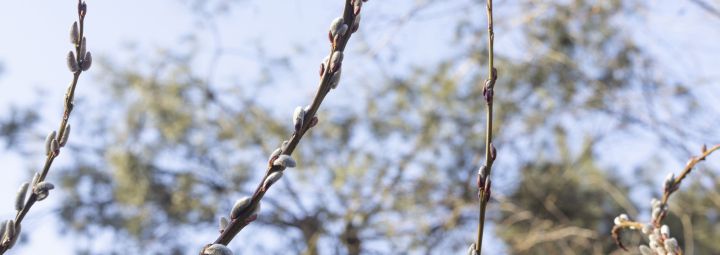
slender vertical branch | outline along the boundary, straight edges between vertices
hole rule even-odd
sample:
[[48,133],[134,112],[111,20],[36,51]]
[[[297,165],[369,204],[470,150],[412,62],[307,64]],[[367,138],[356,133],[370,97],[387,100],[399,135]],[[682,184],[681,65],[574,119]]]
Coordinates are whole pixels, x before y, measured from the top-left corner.
[[493,64],[493,55],[494,37],[492,11],[492,0],[488,0],[486,7],[488,19],[488,40],[489,44],[488,53],[488,78],[485,82],[483,88],[483,93],[487,105],[486,118],[485,164],[479,172],[478,181],[479,191],[478,195],[480,202],[479,222],[475,250],[477,254],[481,254],[483,234],[485,225],[485,218],[487,206],[490,196],[490,190],[491,182],[489,178],[497,152],[492,142],[492,125],[493,107],[494,87],[497,77],[497,72]]

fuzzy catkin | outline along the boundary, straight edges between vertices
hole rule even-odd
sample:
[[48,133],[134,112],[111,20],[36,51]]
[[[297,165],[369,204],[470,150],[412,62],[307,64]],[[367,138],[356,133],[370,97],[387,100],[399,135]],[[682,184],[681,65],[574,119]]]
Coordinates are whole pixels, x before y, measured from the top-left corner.
[[287,155],[282,155],[273,162],[273,165],[278,166],[280,166],[292,168],[296,167],[297,163],[293,158]]
[[92,63],[92,56],[90,52],[86,52],[84,60],[81,63],[81,70],[86,71],[91,67]]
[[220,231],[222,231],[226,229],[229,224],[229,220],[224,216],[221,216],[219,219],[219,225]]
[[339,83],[342,71],[342,69],[341,69],[334,73],[330,81],[330,85],[332,89],[336,89]]
[[80,69],[80,68],[73,52],[71,51],[70,50],[67,56],[67,65],[69,69],[72,73],[75,73],[79,71]]
[[78,43],[79,33],[78,25],[77,21],[74,21],[71,27],[70,36],[70,43],[74,45]]
[[60,140],[60,147],[64,147],[66,144],[69,138],[70,133],[71,129],[71,125],[69,124],[67,124],[64,131],[62,136]]
[[230,249],[225,246],[221,244],[214,244],[207,248],[206,248],[203,254],[208,255],[233,255],[233,253]]
[[48,155],[49,157],[51,150],[51,145],[56,136],[56,131],[52,131],[47,137],[45,143],[45,155]]
[[24,203],[29,185],[29,183],[25,182],[20,187],[16,195],[15,200],[15,208],[18,212],[24,209]]
[[242,211],[247,208],[251,201],[250,197],[244,197],[238,200],[237,200],[231,211],[231,219],[237,219]]

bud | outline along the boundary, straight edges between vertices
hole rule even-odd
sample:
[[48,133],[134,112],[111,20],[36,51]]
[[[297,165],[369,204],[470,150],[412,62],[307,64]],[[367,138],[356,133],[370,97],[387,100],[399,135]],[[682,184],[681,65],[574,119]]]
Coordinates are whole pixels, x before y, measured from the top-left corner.
[[305,112],[301,106],[299,106],[294,110],[293,120],[295,131],[296,132],[300,132],[301,128],[302,129]]
[[[65,98],[69,97],[71,93],[73,83],[71,82],[66,89],[65,96]],[[73,96],[70,100],[70,102],[73,102],[74,100],[74,94]],[[69,108],[68,105],[65,105],[65,108]],[[65,103],[67,103],[66,101]]]
[[263,185],[263,191],[266,191],[275,183],[282,177],[283,173],[282,171],[278,171],[274,172],[267,177]]
[[79,56],[81,57],[86,55],[86,37],[83,37],[82,40],[80,48],[80,52]]
[[478,174],[477,177],[477,184],[480,189],[482,189],[484,185],[484,177],[482,175]]
[[56,131],[52,131],[47,137],[45,143],[45,155],[49,156],[51,151],[51,145],[56,136]]
[[642,229],[642,233],[644,234],[648,234],[652,232],[654,230],[654,226],[650,223],[646,224],[645,224]]
[[5,235],[5,231],[7,224],[8,220],[3,220],[5,221],[0,221],[0,248],[1,246]]
[[13,248],[17,241],[20,235],[21,231],[21,224],[18,223],[18,225],[14,232],[15,232],[12,238],[10,238],[10,241],[7,246],[8,248],[8,250]]
[[618,217],[622,220],[625,221],[629,221],[629,216],[628,218],[627,214],[622,214]]
[[360,12],[363,1],[355,0],[353,5],[354,5],[353,15],[355,15],[356,16],[360,14]]
[[645,245],[640,245],[640,251],[642,255],[655,255],[655,252],[649,247]]
[[221,244],[214,244],[204,249],[203,255],[233,255],[233,253],[230,249],[225,246]]
[[221,233],[226,229],[229,224],[229,220],[224,216],[221,216],[219,219],[219,223],[220,233]]
[[90,52],[87,52],[85,55],[85,57],[81,63],[81,69],[84,71],[88,71],[92,64],[92,56]]
[[67,124],[64,131],[62,136],[60,140],[60,147],[64,147],[66,144],[69,138],[70,133],[71,129],[71,125],[69,124]]
[[285,140],[287,141],[285,141],[282,143],[282,147],[280,147],[284,150],[285,150],[289,142],[290,141]]
[[84,0],[83,2],[78,4],[78,11],[81,17],[85,17],[85,16],[87,12],[87,6]]
[[80,71],[80,68],[75,57],[74,53],[71,51],[70,50],[67,56],[67,65],[70,71],[74,73]]
[[655,252],[656,250],[656,254],[661,255],[667,255],[667,253],[663,247],[656,247]]
[[493,80],[497,80],[498,75],[497,74],[497,69],[495,68],[493,68],[492,71]]
[[[497,155],[497,151],[495,147],[491,142],[490,145],[490,153],[491,159],[494,161],[495,160]],[[492,90],[491,88],[490,91]]]
[[342,71],[341,69],[336,72],[335,72],[331,78],[330,83],[330,87],[333,89],[337,88],[337,87],[339,83]]
[[653,221],[656,221],[660,215],[661,211],[662,211],[661,208],[657,207],[653,208],[651,215]]
[[70,36],[70,40],[71,44],[76,45],[78,42],[79,35],[79,31],[77,21],[74,21],[71,27]]
[[332,55],[330,62],[330,69],[333,73],[338,71],[341,67],[342,62],[343,58],[343,53],[340,51],[335,51]]
[[347,29],[347,25],[345,24],[344,23],[344,19],[341,17],[337,17],[339,18],[334,19],[331,25],[329,33],[329,39],[332,44],[335,44],[343,35]]
[[660,230],[661,234],[667,237],[671,236],[670,235],[670,231],[668,226],[666,225],[662,225]]
[[[477,255],[477,252],[475,246],[476,248],[476,244],[474,243],[472,244],[471,245],[468,250],[467,255]],[[360,0],[355,0],[358,1]]]
[[60,148],[59,144],[57,140],[52,140],[51,143],[51,150],[54,157],[58,156],[60,152]]
[[492,86],[485,91],[484,96],[486,103],[488,104],[492,103],[493,98],[494,94]]
[[680,249],[677,240],[674,238],[668,238],[664,243],[664,247],[668,252],[679,253],[680,251]]
[[278,156],[282,153],[283,149],[282,151],[282,148],[279,148],[277,149],[271,154],[270,159],[270,161],[273,157]]
[[45,192],[54,189],[55,187],[52,183],[46,182],[45,183],[44,181],[39,183],[34,187],[33,192],[36,195],[42,192]]
[[278,166],[293,168],[296,167],[297,163],[293,158],[287,155],[280,155],[273,163],[273,165]]
[[621,221],[619,217],[615,217],[614,220],[614,224],[617,225],[621,225],[622,222]]
[[355,33],[358,30],[360,21],[361,20],[361,16],[359,13],[355,18],[351,32],[351,33]]
[[24,209],[24,203],[29,185],[29,183],[25,182],[20,187],[16,195],[15,200],[15,208],[18,212]]
[[250,216],[257,216],[259,213],[261,209],[261,204],[259,201],[257,205],[254,209],[250,214]]
[[8,220],[7,222],[6,220],[5,230],[5,234],[3,238],[2,237],[2,242],[4,242],[6,240],[10,240],[15,234],[15,226],[13,221],[12,220]]
[[251,201],[251,197],[244,197],[238,200],[237,200],[231,211],[231,218],[232,220],[236,219],[240,216],[241,212],[247,208]]
[[315,126],[315,124],[316,126],[318,122],[318,118],[317,117],[313,117],[311,120],[310,125],[309,123],[309,127],[311,127],[311,128]]
[[33,178],[31,183],[30,183],[33,188],[34,188],[34,187],[37,183],[39,179],[40,175],[39,173],[35,173],[34,177]]
[[707,150],[706,144],[703,144],[702,147],[702,153],[704,154]]

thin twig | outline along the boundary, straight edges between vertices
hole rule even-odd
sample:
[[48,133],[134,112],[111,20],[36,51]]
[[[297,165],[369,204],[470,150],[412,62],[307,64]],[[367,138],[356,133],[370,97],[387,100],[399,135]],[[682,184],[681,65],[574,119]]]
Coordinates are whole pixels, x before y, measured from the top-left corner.
[[[73,74],[73,79],[70,91],[65,97],[65,108],[60,128],[55,139],[59,144],[63,136],[71,113],[74,107],[74,102],[73,102],[75,91],[79,77],[83,70],[79,70]],[[78,41],[75,42],[75,55],[77,63],[81,63],[84,59],[85,56],[81,55],[81,50],[84,28],[84,20],[86,13],[86,9],[85,4],[82,0],[78,0],[79,32]],[[29,197],[22,210],[18,211],[14,223],[17,230],[20,226],[22,221],[37,200],[38,196],[31,190],[31,194]],[[54,160],[59,154],[50,153],[47,158],[44,166],[37,183],[43,182],[45,179]],[[0,246],[0,254],[4,254],[10,248],[7,246]]]
[[480,205],[479,220],[476,247],[477,254],[481,254],[483,232],[485,224],[485,217],[487,205],[490,195],[490,185],[491,183],[488,177],[491,172],[492,166],[496,153],[494,146],[492,144],[492,122],[493,90],[495,82],[497,78],[497,72],[493,65],[493,55],[494,37],[492,11],[492,0],[488,0],[486,7],[488,18],[489,53],[488,58],[489,65],[488,66],[489,74],[483,88],[483,92],[487,105],[487,121],[486,132],[485,155],[485,171],[482,172],[481,181],[478,185],[482,185],[479,192]]
[[[283,166],[276,166],[269,164],[267,168],[266,173],[253,194],[250,204],[240,213],[238,217],[230,221],[227,227],[216,240],[214,244],[228,245],[231,240],[248,224],[244,220],[248,218],[265,194],[267,190],[263,190],[263,185],[270,174],[275,172],[284,170]],[[331,89],[331,79],[334,74],[330,68],[331,64],[327,64],[323,73],[318,90],[311,104],[304,117],[305,120],[311,120],[315,115],[325,97]],[[348,29],[339,42],[331,45],[330,58],[337,51],[343,52],[352,33],[351,29],[355,21],[354,9],[351,0],[346,0],[343,15],[344,24],[348,25]],[[283,150],[282,155],[291,155],[302,137],[310,128],[311,121],[304,121],[302,126],[298,132],[294,132],[287,145]]]

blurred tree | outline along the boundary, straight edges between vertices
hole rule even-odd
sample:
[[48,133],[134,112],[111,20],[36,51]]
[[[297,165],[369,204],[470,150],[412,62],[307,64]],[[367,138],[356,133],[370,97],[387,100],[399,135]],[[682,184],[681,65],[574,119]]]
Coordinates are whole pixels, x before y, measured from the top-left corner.
[[[494,234],[504,241],[508,254],[606,254],[619,251],[609,234],[613,218],[624,211],[635,217],[649,208],[649,203],[637,210],[626,195],[650,182],[624,180],[598,160],[601,153],[613,149],[613,138],[633,135],[638,129],[660,138],[663,151],[688,153],[683,144],[705,138],[700,127],[682,125],[701,115],[717,123],[684,84],[668,79],[652,58],[633,38],[623,18],[643,9],[644,1],[522,1],[512,4],[496,3],[496,34],[517,33],[518,43],[495,46],[496,64],[500,74],[496,87],[494,141],[499,151],[489,215],[495,223]],[[449,56],[432,67],[413,65],[409,73],[387,71],[393,63],[380,58],[364,59],[384,70],[365,80],[344,78],[341,89],[354,92],[345,106],[320,108],[320,123],[304,138],[294,156],[299,162],[265,199],[259,219],[244,230],[229,247],[253,254],[395,254],[412,253],[443,254],[464,249],[472,242],[477,225],[476,170],[483,154],[485,106],[481,90],[485,74],[486,42],[482,1],[447,2],[457,20],[456,37],[451,46],[464,49],[456,56]],[[261,77],[253,87],[242,83],[232,87],[213,86],[205,73],[193,68],[195,47],[189,53],[165,51],[154,58],[123,66],[98,58],[106,99],[89,114],[82,116],[87,138],[73,146],[76,165],[58,172],[65,198],[59,211],[64,225],[91,238],[102,231],[112,231],[119,241],[100,253],[167,254],[192,254],[216,238],[216,218],[228,214],[234,200],[253,191],[263,171],[267,156],[293,133],[289,116],[276,117],[271,99],[257,96],[276,89],[278,85]],[[719,253],[717,225],[717,199],[704,193],[718,193],[717,175],[713,186],[693,185],[675,198],[678,219],[668,219],[674,230],[693,234],[677,235],[683,248],[689,235],[697,253]],[[288,68],[275,58],[256,61],[262,71]],[[233,1],[188,1],[196,8],[219,5]],[[444,7],[440,1],[428,1],[415,8]],[[261,242],[255,235],[267,232],[278,240]],[[15,116],[1,123],[0,131],[11,129]],[[2,132],[9,147],[15,132]],[[627,236],[634,245],[640,242],[639,236]],[[89,249],[81,253],[99,253]]]

